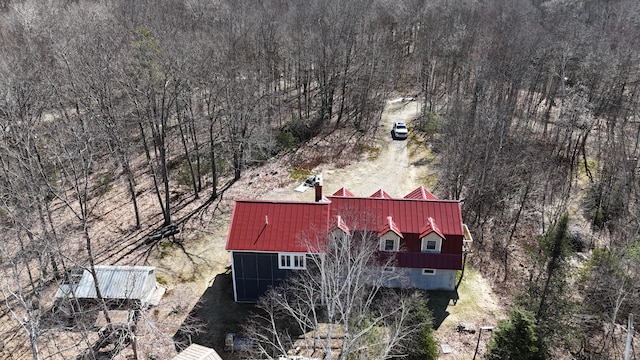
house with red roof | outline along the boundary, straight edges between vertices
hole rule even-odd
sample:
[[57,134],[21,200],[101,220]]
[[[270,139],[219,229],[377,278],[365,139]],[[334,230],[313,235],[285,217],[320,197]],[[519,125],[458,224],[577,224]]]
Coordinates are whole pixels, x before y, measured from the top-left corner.
[[454,290],[457,271],[462,269],[464,253],[472,239],[467,228],[463,223],[459,201],[440,200],[422,186],[401,198],[394,198],[388,193],[381,189],[368,197],[358,197],[344,187],[330,196],[322,196],[321,186],[316,186],[316,202],[236,200],[225,250],[230,251],[235,302],[254,302],[271,287],[276,286],[296,271],[303,271],[307,268],[308,255],[322,253],[330,233],[339,230],[346,234],[365,231],[377,234],[371,245],[377,248],[379,256],[395,256],[395,267],[384,270],[401,272],[396,283],[387,284],[391,287],[410,287],[428,290]]

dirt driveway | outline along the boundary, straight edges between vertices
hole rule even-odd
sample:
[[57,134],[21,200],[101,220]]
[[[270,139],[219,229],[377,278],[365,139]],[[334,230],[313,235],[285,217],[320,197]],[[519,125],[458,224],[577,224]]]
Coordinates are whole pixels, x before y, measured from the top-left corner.
[[[417,160],[410,161],[408,146],[411,140],[392,140],[390,133],[393,121],[408,121],[415,118],[419,106],[417,102],[409,101],[407,102],[389,102],[383,114],[380,135],[371,147],[374,151],[370,152],[368,160],[356,162],[346,167],[338,168],[330,164],[324,164],[313,170],[314,173],[321,173],[323,177],[323,190],[326,195],[330,195],[344,186],[357,196],[367,197],[381,188],[394,197],[402,197],[421,185],[426,185],[419,181],[430,171],[426,166],[418,167],[411,164]],[[298,184],[293,184],[289,186],[272,190],[263,196],[264,199],[283,200],[303,200],[313,201],[314,197],[313,189],[302,193],[293,191]]]
[[[311,189],[301,193],[293,190],[300,184],[290,179],[284,165],[272,164],[248,173],[225,194],[225,199],[202,225],[202,229],[185,239],[188,249],[186,253],[174,250],[157,257],[158,274],[168,281],[169,292],[159,312],[159,318],[164,313],[175,313],[176,308],[192,309],[189,314],[204,321],[206,332],[191,339],[200,344],[213,347],[220,352],[223,358],[234,358],[232,354],[224,352],[224,333],[241,331],[241,324],[251,306],[234,304],[231,279],[226,267],[229,263],[229,257],[224,248],[234,199],[259,198],[263,199],[313,201],[315,192]],[[432,156],[416,139],[401,141],[391,139],[390,132],[393,121],[400,120],[410,123],[415,117],[420,105],[413,101],[390,101],[384,111],[379,135],[365,159],[344,167],[338,167],[331,164],[324,164],[311,171],[323,174],[323,192],[328,196],[344,186],[356,195],[366,197],[382,189],[394,197],[402,197],[421,185],[431,189],[435,177],[431,166]],[[475,271],[469,271],[459,289],[456,305],[450,300],[450,294],[434,295],[431,301],[436,308],[436,338],[439,342],[448,344],[454,352],[442,356],[446,359],[471,358],[475,349],[476,334],[455,333],[456,323],[463,321],[480,325],[495,325],[502,312],[500,307],[487,282]],[[481,343],[480,354],[484,351],[487,335]],[[201,304],[194,307],[197,298]],[[167,329],[169,333],[178,329]]]

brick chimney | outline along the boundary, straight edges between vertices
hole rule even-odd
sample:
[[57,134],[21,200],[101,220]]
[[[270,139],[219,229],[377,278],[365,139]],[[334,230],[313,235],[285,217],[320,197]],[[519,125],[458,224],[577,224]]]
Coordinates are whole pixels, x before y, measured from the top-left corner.
[[318,202],[322,200],[322,187],[321,183],[316,183],[315,188],[315,202]]

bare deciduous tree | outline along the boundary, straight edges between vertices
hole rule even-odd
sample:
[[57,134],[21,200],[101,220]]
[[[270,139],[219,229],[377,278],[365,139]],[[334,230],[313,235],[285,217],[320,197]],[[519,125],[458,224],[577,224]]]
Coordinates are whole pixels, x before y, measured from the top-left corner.
[[[412,310],[419,296],[400,290],[384,288],[390,281],[397,280],[398,274],[390,269],[394,263],[392,258],[381,258],[378,254],[374,235],[365,231],[351,235],[338,231],[330,234],[327,242],[315,238],[313,242],[307,241],[310,253],[307,258],[307,269],[291,276],[283,286],[270,290],[258,303],[260,311],[247,323],[246,332],[256,345],[254,355],[276,356],[290,353],[294,348],[302,348],[306,356],[323,357],[327,359],[367,358],[386,359],[406,353],[405,347],[426,324],[411,324]],[[325,243],[327,248],[320,249],[317,244]]]

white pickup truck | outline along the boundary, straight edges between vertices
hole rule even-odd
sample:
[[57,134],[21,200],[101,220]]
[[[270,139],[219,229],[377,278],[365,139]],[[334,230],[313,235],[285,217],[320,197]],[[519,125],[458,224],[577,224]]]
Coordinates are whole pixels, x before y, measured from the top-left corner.
[[391,133],[392,137],[394,140],[399,139],[406,139],[408,136],[408,129],[405,123],[403,122],[395,122],[394,121],[393,126]]

